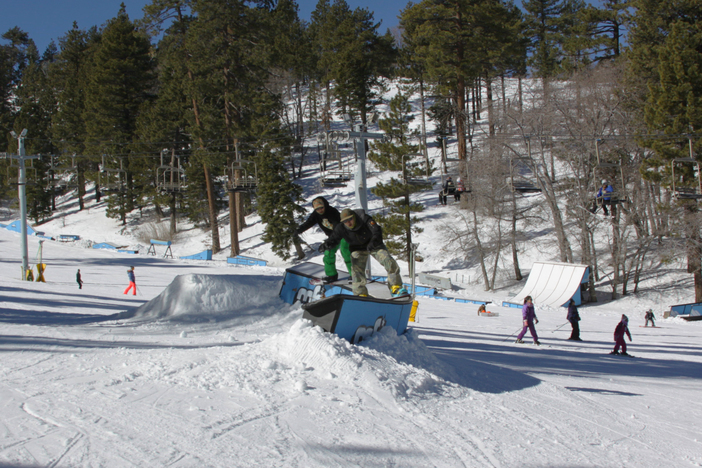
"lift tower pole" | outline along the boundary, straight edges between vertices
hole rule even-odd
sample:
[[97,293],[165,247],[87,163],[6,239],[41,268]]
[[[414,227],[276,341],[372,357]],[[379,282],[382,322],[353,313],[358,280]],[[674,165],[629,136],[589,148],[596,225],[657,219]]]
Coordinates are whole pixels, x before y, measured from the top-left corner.
[[18,178],[18,196],[20,205],[21,225],[21,234],[22,274],[22,280],[27,280],[27,275],[29,270],[28,261],[27,232],[27,213],[26,190],[26,169],[25,160],[39,159],[40,155],[26,156],[24,141],[27,133],[27,129],[23,129],[19,136],[12,130],[11,135],[18,140],[18,155],[13,155],[7,154],[5,157],[18,160],[19,171]]

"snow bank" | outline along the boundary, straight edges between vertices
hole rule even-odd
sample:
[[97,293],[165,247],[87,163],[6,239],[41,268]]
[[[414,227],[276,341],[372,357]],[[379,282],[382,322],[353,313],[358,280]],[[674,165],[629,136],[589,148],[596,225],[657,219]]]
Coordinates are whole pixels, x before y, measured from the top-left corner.
[[161,320],[191,322],[219,321],[243,319],[246,323],[252,318],[264,318],[287,312],[289,307],[276,295],[280,288],[280,278],[243,275],[214,275],[188,274],[177,276],[161,294],[136,309],[133,315],[133,320]]
[[[309,320],[300,319],[292,325],[288,332],[271,337],[264,343],[274,350],[277,357],[285,366],[296,367],[314,371],[317,379],[328,380],[339,378],[347,382],[352,382],[374,392],[383,391],[387,392],[396,400],[403,400],[421,395],[445,393],[445,388],[454,386],[432,371],[447,373],[447,367],[441,364],[414,334],[398,336],[392,327],[385,327],[363,345],[353,345],[335,335],[325,333],[321,328],[313,326]],[[301,380],[297,382],[298,388],[307,388],[310,384],[305,380]],[[316,387],[318,382],[310,386]]]

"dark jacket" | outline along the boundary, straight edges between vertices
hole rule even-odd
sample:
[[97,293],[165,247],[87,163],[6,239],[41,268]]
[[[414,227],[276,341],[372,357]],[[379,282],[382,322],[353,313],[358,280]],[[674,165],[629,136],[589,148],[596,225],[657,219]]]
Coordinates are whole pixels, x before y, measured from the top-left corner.
[[567,319],[570,323],[580,321],[580,317],[576,305],[571,303],[568,307]]
[[456,190],[456,187],[452,179],[447,179],[444,184],[444,185],[443,189],[445,194],[454,194]]
[[331,248],[339,244],[342,239],[345,239],[349,245],[351,252],[365,250],[370,251],[385,248],[382,237],[382,231],[379,225],[368,215],[362,210],[353,210],[356,221],[354,228],[350,229],[343,223],[339,223],[329,237],[324,243],[326,247]]
[[135,276],[134,271],[130,269],[130,270],[127,271],[129,280],[131,282],[135,282]]
[[628,328],[628,322],[626,322],[622,320],[623,321],[620,321],[615,329],[614,334],[614,340],[617,341],[617,339],[623,339],[625,333],[627,335],[630,341],[631,341],[631,335]]
[[334,227],[340,223],[340,214],[338,210],[330,206],[327,200],[322,197],[316,197],[323,201],[325,209],[324,214],[321,215],[314,209],[305,222],[303,223],[297,228],[296,233],[300,234],[306,231],[315,225],[318,225],[327,236],[331,235]]

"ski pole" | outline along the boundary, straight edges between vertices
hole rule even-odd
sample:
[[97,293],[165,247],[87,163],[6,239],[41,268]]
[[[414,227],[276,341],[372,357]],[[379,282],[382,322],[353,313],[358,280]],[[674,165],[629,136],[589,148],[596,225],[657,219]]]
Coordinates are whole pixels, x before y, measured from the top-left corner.
[[502,341],[502,342],[506,341],[510,338],[516,333],[523,329],[523,327],[518,328],[515,332],[514,332],[508,336],[508,337],[503,340]]
[[565,322],[565,323],[561,325],[552,331],[550,332],[553,333],[561,328],[567,324],[571,322]]

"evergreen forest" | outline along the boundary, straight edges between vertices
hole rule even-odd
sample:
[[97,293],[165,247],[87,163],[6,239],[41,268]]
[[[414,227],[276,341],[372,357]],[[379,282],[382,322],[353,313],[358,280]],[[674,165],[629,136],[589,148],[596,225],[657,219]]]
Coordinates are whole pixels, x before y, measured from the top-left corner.
[[[106,200],[109,215],[124,224],[147,207],[170,219],[170,234],[175,235],[182,218],[210,230],[212,251],[221,251],[219,219],[228,212],[231,255],[239,254],[237,234],[244,228],[246,215],[257,211],[266,227],[263,238],[280,257],[288,258],[295,241],[294,231],[305,212],[299,180],[304,166],[334,154],[333,144],[320,145],[320,135],[356,129],[385,133],[385,139],[368,142],[368,156],[376,171],[400,171],[401,175],[373,189],[387,207],[378,217],[388,234],[388,247],[406,260],[411,251],[414,215],[423,208],[410,200],[410,194],[433,187],[423,175],[447,174],[447,160],[468,185],[471,196],[461,199],[462,224],[447,242],[478,249],[486,288],[492,288],[498,260],[508,252],[515,279],[521,279],[518,251],[519,227],[529,223],[554,231],[561,261],[596,265],[594,202],[602,180],[613,186],[608,229],[613,295],[635,290],[644,261],[652,246],[665,240],[675,246],[671,256],[684,257],[695,284],[696,301],[702,301],[701,176],[702,128],[702,3],[698,0],[603,0],[597,7],[580,0],[525,0],[518,5],[506,0],[424,0],[410,3],[399,13],[400,27],[384,31],[368,9],[353,9],[343,0],[319,0],[308,22],[300,18],[295,0],[151,0],[138,20],[127,16],[124,5],[106,24],[83,30],[76,25],[41,52],[28,34],[16,27],[2,33],[0,45],[0,151],[10,155],[0,161],[0,199],[5,206],[17,206],[18,154],[35,156],[27,170],[27,214],[37,225],[52,217],[59,196],[73,190],[81,210],[87,195]],[[544,212],[522,202],[525,193],[538,193]],[[440,165],[420,157],[431,147],[443,151]],[[382,96],[391,84],[399,91],[385,103]],[[592,268],[592,296],[598,268]]]

